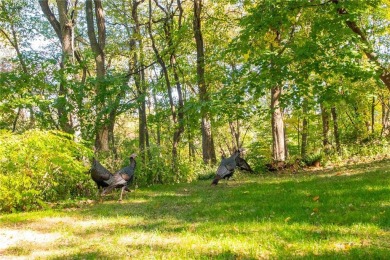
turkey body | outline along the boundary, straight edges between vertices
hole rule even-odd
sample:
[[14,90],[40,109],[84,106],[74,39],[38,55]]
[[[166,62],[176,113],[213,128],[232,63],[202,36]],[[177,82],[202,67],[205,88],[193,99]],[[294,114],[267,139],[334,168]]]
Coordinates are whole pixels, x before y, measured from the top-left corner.
[[120,202],[122,199],[123,193],[125,190],[129,192],[128,185],[133,182],[134,178],[136,163],[135,159],[136,155],[132,154],[130,157],[130,164],[127,166],[116,172],[111,179],[112,180],[108,186],[103,190],[102,195],[106,195],[105,194],[110,192],[114,189],[117,188],[121,188],[121,192],[119,200]]
[[98,188],[99,192],[103,187],[103,189],[107,187],[112,183],[114,179],[113,180],[114,175],[101,164],[97,159],[93,158],[93,161],[92,166],[90,170],[90,174],[92,179],[96,184]]
[[227,158],[223,158],[217,170],[216,175],[214,179],[211,184],[212,185],[217,185],[220,179],[228,179],[233,176],[234,171],[237,165],[236,159],[238,158],[240,154],[240,150],[236,150],[231,156]]

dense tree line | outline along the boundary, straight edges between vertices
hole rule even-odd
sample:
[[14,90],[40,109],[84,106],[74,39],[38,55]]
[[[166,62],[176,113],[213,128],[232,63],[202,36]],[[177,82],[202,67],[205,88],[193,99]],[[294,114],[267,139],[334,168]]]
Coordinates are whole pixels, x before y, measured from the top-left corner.
[[194,162],[215,163],[221,155],[228,155],[235,149],[246,146],[251,163],[260,167],[263,162],[284,162],[292,158],[305,158],[321,153],[337,156],[344,156],[361,144],[386,139],[390,131],[389,115],[390,111],[389,0],[350,1],[342,0],[243,1],[171,0],[161,1],[153,0],[93,1],[63,0],[51,1],[3,0],[0,4],[0,43],[1,47],[0,106],[0,128],[19,133],[31,129],[57,129],[73,135],[76,140],[83,139],[98,153],[103,153],[115,159],[130,154],[130,150],[138,150],[149,182],[163,182],[168,174],[170,180],[179,180]]

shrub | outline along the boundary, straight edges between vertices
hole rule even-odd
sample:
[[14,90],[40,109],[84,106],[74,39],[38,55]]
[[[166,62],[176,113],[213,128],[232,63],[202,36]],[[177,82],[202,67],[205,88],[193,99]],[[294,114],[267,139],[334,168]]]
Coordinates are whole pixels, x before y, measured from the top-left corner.
[[201,171],[199,169],[199,163],[191,161],[191,158],[179,158],[173,167],[172,156],[170,149],[164,149],[160,146],[151,145],[148,152],[150,157],[147,163],[143,164],[140,157],[137,162],[136,174],[137,184],[143,186],[143,185],[162,184],[170,184],[182,182],[190,182],[197,179],[198,175]]
[[83,159],[92,153],[83,145],[73,141],[71,136],[60,132],[52,131],[43,131],[33,130],[20,134],[13,134],[9,132],[0,132],[0,211],[10,212],[31,210],[43,207],[49,202],[67,199],[71,199],[89,194],[93,185],[87,172],[89,165],[83,163]]
[[307,166],[319,166],[319,165],[321,161],[323,156],[322,153],[318,152],[316,153],[314,153],[306,155],[302,160]]

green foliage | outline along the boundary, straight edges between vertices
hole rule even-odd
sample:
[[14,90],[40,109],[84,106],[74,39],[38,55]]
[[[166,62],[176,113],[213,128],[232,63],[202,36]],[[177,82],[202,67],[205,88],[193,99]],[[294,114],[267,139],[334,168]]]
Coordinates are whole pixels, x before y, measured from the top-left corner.
[[305,156],[302,160],[307,166],[319,166],[320,161],[321,162],[323,155],[321,152],[316,152],[318,153],[312,153]]
[[59,132],[52,131],[44,132],[35,130],[26,132],[22,134],[14,134],[4,131],[0,133],[0,211],[11,212],[9,211],[32,210],[43,207],[48,202],[73,198],[89,194],[92,187],[88,172],[88,166],[84,165],[83,161],[91,152],[82,145],[72,141],[72,136]]
[[0,216],[0,227],[2,234],[2,257],[7,258],[82,259],[111,259],[116,258],[149,259],[305,259],[388,259],[390,252],[390,213],[388,209],[390,192],[389,160],[306,173],[237,176],[236,181],[223,182],[212,188],[209,180],[173,185],[155,185],[151,187],[139,189],[127,195],[122,203],[105,199],[104,203],[90,203],[82,201],[72,210],[49,210],[18,214],[5,214]]
[[[269,90],[276,85],[284,86],[280,99],[284,114],[287,142],[290,159],[300,156],[302,117],[309,119],[307,153],[314,153],[322,147],[320,104],[328,109],[337,108],[342,155],[331,153],[323,160],[338,161],[356,155],[370,156],[385,152],[381,144],[363,142],[370,135],[377,140],[381,126],[381,114],[386,115],[386,109],[379,109],[378,78],[382,68],[389,68],[389,0],[352,1],[340,0],[338,4],[326,0],[256,1],[205,1],[202,13],[202,32],[205,44],[205,77],[208,101],[199,103],[196,67],[196,47],[193,38],[193,2],[180,0],[183,13],[177,4],[172,9],[167,2],[157,4],[152,1],[151,19],[160,23],[153,23],[151,34],[155,36],[156,46],[167,65],[177,115],[183,113],[184,132],[181,137],[176,162],[172,158],[172,137],[179,123],[173,122],[172,111],[168,98],[166,82],[151,46],[148,30],[135,31],[135,20],[129,15],[137,11],[142,29],[149,19],[149,4],[143,0],[134,6],[128,1],[105,1],[103,5],[105,13],[107,42],[104,50],[107,70],[104,79],[96,78],[94,53],[88,46],[83,1],[73,1],[75,28],[75,41],[73,46],[76,60],[60,65],[62,52],[54,30],[41,11],[38,1],[19,0],[0,0],[0,48],[7,47],[0,55],[0,129],[9,129],[19,133],[31,128],[54,129],[59,125],[60,108],[71,117],[74,129],[92,146],[96,137],[96,130],[105,126],[113,127],[115,136],[108,135],[108,139],[119,153],[117,158],[112,150],[101,155],[101,161],[109,170],[114,171],[128,164],[128,156],[139,149],[137,137],[139,120],[137,110],[144,100],[147,105],[147,128],[151,145],[145,153],[145,162],[140,155],[137,159],[137,182],[140,186],[162,183],[187,182],[197,178],[208,178],[214,174],[216,167],[203,166],[200,159],[202,147],[200,125],[201,111],[207,110],[210,114],[217,154],[235,141],[228,124],[236,120],[240,125],[240,138],[248,152],[245,157],[256,172],[260,172],[271,159],[272,144]],[[54,182],[42,191],[28,177],[7,185],[23,192],[29,188],[22,200],[38,201],[35,197],[43,201],[68,192]],[[18,172],[23,168],[30,169],[30,175],[45,176],[44,172],[50,171],[50,181],[54,180],[53,173],[74,172],[72,167],[66,168],[68,162],[55,152],[46,167],[41,163],[7,165],[3,167]],[[369,43],[363,43],[361,37],[348,27],[346,21],[355,21],[366,35]],[[184,110],[178,109],[176,89],[180,84],[184,98]],[[379,58],[377,62],[369,61],[363,50],[374,53]],[[23,149],[34,154],[37,147],[30,141]],[[376,98],[375,118],[371,117],[370,109],[373,97]],[[335,147],[335,138],[329,129],[329,145]],[[138,71],[145,84],[135,85]],[[308,112],[302,112],[303,99],[308,102]],[[56,1],[49,1],[51,10],[57,10]],[[190,159],[188,146],[198,154]],[[69,178],[61,181],[71,186],[75,180]],[[12,162],[24,160],[11,153]],[[19,44],[21,55],[16,55],[15,44]],[[369,123],[372,119],[376,122],[371,132]],[[344,8],[348,14],[340,15],[339,8]],[[59,92],[60,82],[66,93]],[[383,98],[385,108],[388,90]],[[330,129],[333,122],[330,117]]]
[[162,149],[164,147],[152,145],[148,151],[150,157],[147,163],[144,163],[140,160],[138,160],[136,175],[137,185],[145,186],[155,184],[171,184],[183,182],[190,182],[198,178],[198,176],[203,174],[204,171],[202,163],[190,158],[185,159],[183,158],[178,159],[174,164],[172,160],[172,155],[170,150]]

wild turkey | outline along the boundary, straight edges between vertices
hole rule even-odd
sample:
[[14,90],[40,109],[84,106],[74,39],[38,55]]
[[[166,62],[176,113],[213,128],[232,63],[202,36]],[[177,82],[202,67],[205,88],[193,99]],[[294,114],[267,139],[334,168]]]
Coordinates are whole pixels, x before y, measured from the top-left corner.
[[90,170],[90,174],[92,179],[97,185],[99,192],[103,187],[103,189],[109,186],[113,181],[113,174],[102,165],[97,159],[93,158],[93,161],[92,166]]
[[239,156],[237,157],[236,158],[236,164],[237,168],[241,169],[239,170],[244,170],[249,172],[252,173],[254,172],[251,168],[250,166],[245,159],[244,159]]
[[117,188],[121,188],[121,192],[119,200],[120,202],[122,199],[123,194],[124,190],[129,191],[128,186],[133,180],[135,171],[136,163],[135,159],[136,155],[132,154],[130,157],[130,165],[123,168],[114,174],[112,183],[106,188],[103,190],[102,195],[106,195],[105,194],[110,192],[114,189]]
[[232,176],[237,165],[236,161],[237,157],[239,157],[241,150],[237,150],[231,156],[227,158],[223,158],[217,170],[216,176],[215,177],[211,184],[212,185],[217,185],[220,179],[228,179]]

